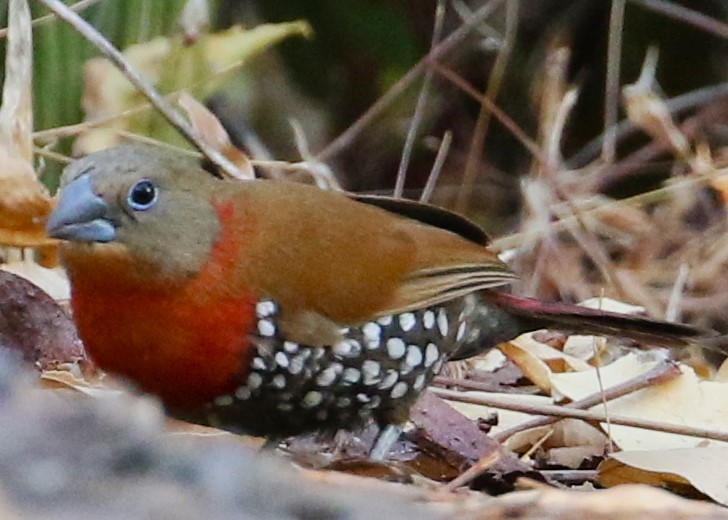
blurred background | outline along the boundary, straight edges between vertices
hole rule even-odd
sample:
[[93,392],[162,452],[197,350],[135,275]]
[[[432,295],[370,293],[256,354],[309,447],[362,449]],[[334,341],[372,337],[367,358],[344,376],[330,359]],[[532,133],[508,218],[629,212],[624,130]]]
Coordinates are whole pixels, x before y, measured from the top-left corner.
[[[430,174],[437,151],[447,132],[453,137],[431,201],[469,215],[496,237],[531,231],[515,240],[496,241],[496,249],[510,249],[512,266],[524,275],[519,292],[575,301],[601,292],[644,305],[652,315],[664,317],[680,266],[712,266],[703,272],[692,271],[684,288],[689,294],[677,316],[726,329],[723,310],[728,304],[728,282],[718,281],[725,265],[715,238],[725,236],[725,195],[720,182],[700,181],[688,189],[659,191],[695,174],[695,160],[709,152],[711,167],[725,168],[728,131],[728,3],[724,0],[634,0],[446,1],[437,41],[445,41],[484,8],[491,14],[431,63],[417,66],[433,44],[436,0],[209,0],[85,0],[73,4],[91,24],[134,60],[164,94],[186,88],[216,113],[236,143],[257,158],[290,161],[312,160],[329,168],[346,190],[391,193],[425,75],[431,75],[407,173],[404,196],[417,199]],[[54,19],[39,21],[34,32],[34,117],[42,180],[53,191],[65,157],[103,146],[129,132],[179,144],[183,143],[159,118],[138,119],[121,129],[114,118],[143,101],[129,93],[128,85],[98,64],[97,51],[71,28]],[[614,91],[638,80],[649,47],[659,50],[652,92],[667,103],[677,128],[689,143],[690,151],[681,154],[628,122],[618,96],[615,119],[622,122],[613,153],[602,150],[611,16],[615,5],[624,5],[623,26],[612,32],[622,39]],[[300,20],[264,44],[243,46],[235,66],[215,69],[211,62],[232,63],[230,27],[256,28]],[[545,227],[580,210],[600,208],[598,223],[580,222],[586,237]],[[353,135],[336,140],[394,87],[406,86]],[[73,126],[85,120],[111,118],[114,123],[94,134]],[[554,122],[571,91],[577,98],[556,132]],[[645,194],[658,193],[625,208],[614,202]],[[506,120],[480,101],[484,91]],[[32,1],[34,19],[48,13]],[[6,14],[7,0],[0,2],[2,17]],[[296,139],[292,122],[301,128]]]

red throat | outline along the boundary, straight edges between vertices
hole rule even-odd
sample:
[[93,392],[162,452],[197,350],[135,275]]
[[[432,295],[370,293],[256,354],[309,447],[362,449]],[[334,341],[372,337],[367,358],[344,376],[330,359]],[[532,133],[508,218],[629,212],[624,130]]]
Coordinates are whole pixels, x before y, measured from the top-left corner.
[[243,230],[233,228],[235,207],[230,202],[216,207],[221,224],[220,236],[203,270],[189,282],[168,287],[143,287],[112,277],[83,277],[83,271],[74,275],[72,305],[80,334],[90,355],[102,369],[125,376],[136,383],[145,391],[159,395],[169,406],[185,408],[199,406],[219,395],[231,392],[245,375],[252,353],[247,335],[254,325],[256,296],[231,290],[231,276],[245,238]]

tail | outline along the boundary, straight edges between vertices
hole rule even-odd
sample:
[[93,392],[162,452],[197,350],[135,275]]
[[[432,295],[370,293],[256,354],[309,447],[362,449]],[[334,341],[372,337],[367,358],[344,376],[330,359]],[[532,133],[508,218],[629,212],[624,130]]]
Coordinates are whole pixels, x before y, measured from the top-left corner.
[[604,335],[628,338],[647,343],[670,347],[683,347],[697,343],[706,348],[716,349],[715,332],[683,324],[663,321],[588,308],[570,304],[546,302],[534,299],[516,296],[497,291],[481,291],[470,306],[470,318],[474,326],[465,343],[451,359],[463,359],[484,351],[501,342],[514,338],[523,333],[544,328],[559,330],[570,333]]

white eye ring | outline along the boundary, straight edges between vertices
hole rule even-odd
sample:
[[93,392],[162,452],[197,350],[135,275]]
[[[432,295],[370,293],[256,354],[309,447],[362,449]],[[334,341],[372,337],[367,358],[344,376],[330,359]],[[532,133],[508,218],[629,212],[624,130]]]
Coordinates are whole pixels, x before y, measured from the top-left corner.
[[141,179],[134,184],[129,190],[127,197],[127,204],[133,209],[139,211],[144,211],[149,209],[155,205],[158,199],[158,188],[150,179]]

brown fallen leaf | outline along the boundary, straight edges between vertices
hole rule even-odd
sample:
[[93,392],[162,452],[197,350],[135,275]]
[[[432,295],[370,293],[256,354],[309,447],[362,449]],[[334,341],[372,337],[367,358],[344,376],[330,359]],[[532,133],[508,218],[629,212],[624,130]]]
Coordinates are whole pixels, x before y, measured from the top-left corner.
[[[491,492],[499,493],[512,489],[515,479],[522,476],[541,479],[539,475],[496,442],[483,433],[474,422],[463,415],[442,399],[430,392],[425,392],[412,409],[410,418],[416,429],[409,436],[414,438],[424,451],[434,455],[448,467],[441,467],[440,471],[445,475],[450,474],[453,468],[460,473],[481,459],[493,455],[493,465],[478,479],[478,487],[484,486]],[[430,478],[442,478],[443,475],[431,475]]]
[[0,345],[20,353],[24,360],[31,362],[42,370],[54,368],[62,365],[84,362],[86,358],[84,350],[71,319],[52,298],[38,287],[25,279],[12,273],[0,270]]

